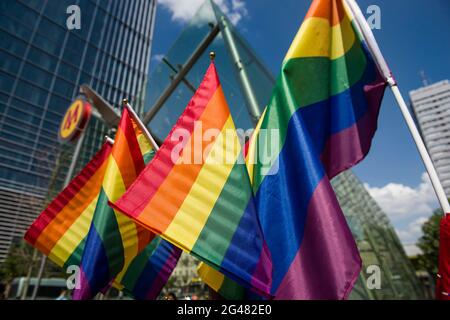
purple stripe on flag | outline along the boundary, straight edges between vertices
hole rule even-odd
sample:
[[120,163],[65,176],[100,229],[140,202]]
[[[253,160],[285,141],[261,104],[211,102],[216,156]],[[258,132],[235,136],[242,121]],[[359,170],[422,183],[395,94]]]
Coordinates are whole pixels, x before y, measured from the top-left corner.
[[167,282],[167,281],[175,267],[181,254],[181,250],[176,247],[173,247],[169,256],[162,267],[150,289],[145,299],[151,300],[156,299],[160,293],[162,289]]
[[92,297],[88,278],[82,268],[83,267],[80,267],[79,272],[79,278],[77,279],[78,283],[76,283],[76,287],[74,291],[73,292],[73,297],[72,295],[73,300],[83,300],[85,296],[86,297]]
[[147,294],[146,299],[149,300],[153,300],[157,298],[168,279],[164,276],[167,274],[167,270],[163,270],[169,268],[165,266],[157,275],[152,285]]
[[299,300],[310,299],[346,299],[358,277],[362,263],[352,235],[344,216],[335,197],[331,197],[327,194],[334,193],[328,180],[325,176],[320,182],[313,194],[308,209],[303,240],[299,250],[281,283],[274,299],[295,299]]
[[327,144],[321,156],[321,160],[326,170],[327,174],[330,179],[334,177],[338,174],[352,167],[364,159],[370,149],[373,137],[377,129],[377,121],[380,108],[386,85],[382,76],[378,73],[377,79],[374,83],[364,86],[364,93],[367,105],[367,111],[359,121],[352,126],[333,135],[328,139]]
[[252,283],[253,285],[254,279],[264,279],[271,287],[271,279],[267,279],[268,266],[272,267],[272,263],[269,249],[265,241],[264,240],[262,250],[260,257],[260,258],[253,274]]

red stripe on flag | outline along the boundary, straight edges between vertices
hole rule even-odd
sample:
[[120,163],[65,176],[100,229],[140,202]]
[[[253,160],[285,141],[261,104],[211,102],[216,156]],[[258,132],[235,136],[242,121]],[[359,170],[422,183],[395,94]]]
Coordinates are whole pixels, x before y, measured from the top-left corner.
[[[133,206],[136,209],[125,213],[133,217],[137,217],[151,199],[173,168],[177,159],[181,156],[182,152],[179,153],[176,158],[172,156],[172,151],[181,141],[171,141],[174,130],[181,128],[185,129],[191,136],[194,129],[195,122],[201,117],[208,104],[220,86],[220,83],[213,63],[209,68],[203,80],[187,107],[174,126],[164,142],[162,147],[157,153],[154,158],[145,170],[148,170],[149,166],[154,167],[158,167],[158,170],[152,170],[151,183],[153,188],[147,188],[143,194],[136,192],[134,199],[139,202],[139,205]],[[112,204],[113,206],[121,211],[125,208]],[[132,187],[142,179],[137,178]],[[121,197],[118,203],[124,202]]]
[[121,128],[127,140],[130,153],[132,157],[134,163],[136,174],[137,176],[144,169],[145,165],[138,141],[136,135],[133,123],[130,115],[128,109],[124,108],[124,114],[122,118],[124,120],[120,124],[120,128]]
[[42,232],[53,220],[57,215],[80,191],[108,158],[111,152],[112,147],[109,143],[105,143],[97,154],[93,158],[82,170],[69,184],[50,204],[37,218],[30,227],[24,237],[30,244],[34,245]]

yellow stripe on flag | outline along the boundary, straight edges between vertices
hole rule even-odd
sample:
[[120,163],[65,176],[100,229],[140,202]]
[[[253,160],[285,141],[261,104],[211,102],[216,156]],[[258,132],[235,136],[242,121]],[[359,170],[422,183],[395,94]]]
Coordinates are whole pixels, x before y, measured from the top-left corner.
[[58,241],[52,249],[49,255],[50,260],[51,260],[60,266],[63,266],[78,246],[88,234],[89,230],[97,203],[98,195],[94,199],[86,208],[70,227]]
[[[216,139],[206,160],[197,177],[195,182],[176,215],[164,233],[165,237],[170,238],[177,241],[184,250],[191,251],[197,240],[227,180],[230,173],[234,166],[240,151],[238,138],[235,133],[232,143],[224,143],[227,128],[231,132],[235,132],[234,124],[230,116],[225,123],[221,132]],[[224,160],[227,159],[226,164]]]
[[218,292],[220,289],[223,283],[225,278],[224,275],[215,269],[202,262],[201,262],[197,268],[197,272],[201,279],[205,280],[206,278],[207,280],[207,285],[215,291]]
[[293,41],[284,61],[295,58],[316,57],[326,57],[333,60],[343,56],[353,45],[355,40],[355,34],[350,21],[346,15],[341,22],[341,23],[331,27],[328,19],[315,17],[308,18],[302,25]]
[[[115,215],[122,241],[124,252],[124,267],[116,278],[116,281],[120,282],[126,270],[133,259],[138,253],[139,242],[137,235],[136,224],[129,218],[123,214],[114,210]],[[111,155],[108,161],[108,165],[103,184],[103,189],[106,195],[111,202],[114,202],[124,194],[126,190],[121,173],[114,157]]]
[[262,123],[264,119],[267,108],[265,108],[256,126],[248,143],[249,143],[248,148],[246,159],[246,164],[247,170],[249,174],[250,182],[253,183],[253,172],[254,166],[256,162],[257,150],[257,145],[258,137]]
[[113,202],[117,201],[120,197],[126,190],[119,168],[113,156],[111,155],[108,160],[108,165],[103,182],[102,186],[105,193],[109,201]]
[[124,266],[122,270],[116,277],[115,281],[120,282],[125,274],[129,266],[133,260],[138,254],[139,244],[137,233],[136,224],[131,220],[127,217],[121,213],[114,210],[119,228],[122,239],[123,246],[124,252]]
[[142,155],[144,155],[151,151],[153,149],[147,138],[142,134],[137,135],[137,139],[140,149]]

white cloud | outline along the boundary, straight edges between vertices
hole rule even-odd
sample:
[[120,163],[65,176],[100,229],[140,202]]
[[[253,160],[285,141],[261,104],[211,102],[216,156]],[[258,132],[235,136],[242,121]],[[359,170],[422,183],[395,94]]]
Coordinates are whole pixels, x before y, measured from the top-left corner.
[[427,174],[423,173],[421,178],[421,182],[417,187],[412,187],[397,183],[390,183],[382,187],[371,187],[367,184],[364,185],[368,191],[392,221],[401,240],[405,244],[415,243],[422,234],[421,228],[424,223],[438,206],[437,200],[429,178]]
[[426,217],[421,217],[416,219],[411,222],[404,228],[400,229],[396,229],[396,231],[402,243],[407,244],[411,244],[409,245],[416,243],[417,239],[422,235],[422,228],[423,224],[429,219]]
[[406,251],[407,256],[412,257],[419,255],[423,253],[421,249],[415,245],[404,245],[405,253]]
[[165,55],[163,54],[156,54],[152,56],[151,59],[156,62],[158,63],[161,62]]
[[412,187],[397,183],[390,183],[383,187],[371,187],[367,184],[364,185],[371,195],[385,212],[394,220],[398,221],[404,218],[407,218],[423,216],[429,216],[432,212],[438,206],[435,194],[428,176],[425,172],[422,175],[422,181],[417,187]]
[[[160,6],[165,8],[169,10],[172,16],[172,20],[182,22],[187,22],[191,20],[201,6],[206,0],[158,0]],[[222,11],[227,15],[231,22],[235,25],[244,17],[248,15],[248,13],[245,2],[242,0],[215,0],[215,2]]]

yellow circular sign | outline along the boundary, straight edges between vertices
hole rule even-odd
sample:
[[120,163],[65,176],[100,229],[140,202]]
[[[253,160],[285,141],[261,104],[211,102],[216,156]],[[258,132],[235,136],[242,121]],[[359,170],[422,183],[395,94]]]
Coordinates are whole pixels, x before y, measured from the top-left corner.
[[72,141],[76,139],[79,135],[86,125],[91,113],[91,108],[90,104],[85,101],[81,99],[76,99],[71,105],[66,112],[61,123],[59,133],[59,139],[64,142],[67,141]]

